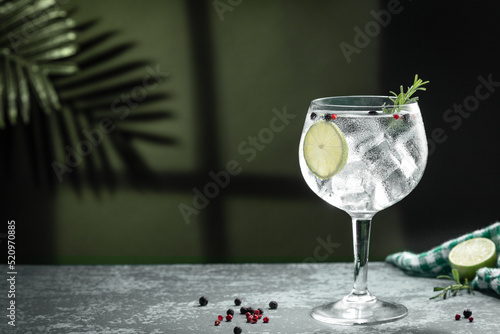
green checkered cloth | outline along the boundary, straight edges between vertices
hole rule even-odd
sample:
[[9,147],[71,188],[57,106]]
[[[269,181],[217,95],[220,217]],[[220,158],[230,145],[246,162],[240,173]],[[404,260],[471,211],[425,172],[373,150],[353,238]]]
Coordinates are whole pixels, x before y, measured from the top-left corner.
[[[448,260],[448,256],[452,248],[463,241],[477,237],[482,237],[490,239],[496,244],[497,254],[500,254],[500,223],[498,222],[487,227],[448,241],[428,251],[418,254],[404,251],[387,256],[385,260],[403,270],[408,274],[418,276],[427,276],[434,277],[438,275],[447,275],[451,273],[451,268]],[[491,289],[500,295],[500,264],[500,256],[497,260],[497,268],[482,268],[477,271],[476,276],[471,283],[474,289]]]

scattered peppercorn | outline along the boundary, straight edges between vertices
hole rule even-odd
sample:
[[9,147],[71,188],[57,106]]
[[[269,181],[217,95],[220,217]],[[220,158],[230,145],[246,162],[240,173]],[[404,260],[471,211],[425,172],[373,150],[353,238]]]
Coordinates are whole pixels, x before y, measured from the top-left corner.
[[394,114],[393,117],[396,121],[397,120],[400,118],[400,115],[398,114]]
[[468,318],[470,322],[473,322],[474,318],[472,317],[470,317]]
[[208,299],[206,297],[202,296],[201,298],[200,296],[199,303],[202,306],[206,306],[208,303]]
[[[259,319],[263,318],[264,323],[269,323],[269,317],[263,317],[264,310],[261,307],[255,310],[251,307],[243,307],[243,305],[240,309],[240,313],[245,315],[247,319],[247,322],[254,324],[258,322]],[[231,322],[233,318],[235,313],[233,309],[229,308],[226,312],[227,316],[225,317],[227,322]],[[200,306],[206,306],[208,303],[208,299],[202,295],[199,300]],[[214,324],[218,327],[224,319],[223,315],[218,315],[217,319]],[[270,309],[277,309],[279,304],[275,301],[271,301],[269,304]],[[235,326],[233,330],[234,334],[241,334],[242,330],[240,326]],[[236,306],[241,304],[241,299],[236,297],[235,302]],[[468,312],[473,313],[469,310],[464,310],[464,316]],[[458,313],[455,318],[459,320],[461,316]],[[473,321],[473,317],[469,317],[469,321]]]
[[456,321],[460,320],[461,317],[460,314],[456,314],[455,316],[455,320],[458,320]]
[[317,115],[317,114],[313,112],[312,114],[311,112],[310,118],[311,116],[311,120],[312,120],[316,119]]
[[331,114],[331,119],[334,120],[338,117],[337,116],[336,114]]
[[463,314],[465,318],[467,318],[471,317],[472,313],[473,312],[469,309],[467,309],[463,311]]
[[374,110],[370,111],[369,110],[368,114],[372,115],[376,115],[379,113],[376,111],[372,111]]
[[331,114],[327,114],[329,113],[323,115],[324,120],[328,121],[329,120],[332,118]]

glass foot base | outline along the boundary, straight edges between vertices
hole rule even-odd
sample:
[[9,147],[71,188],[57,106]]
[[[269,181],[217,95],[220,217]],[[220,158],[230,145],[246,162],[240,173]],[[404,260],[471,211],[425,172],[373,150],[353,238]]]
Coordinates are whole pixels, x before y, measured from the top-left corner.
[[365,325],[376,324],[394,321],[405,317],[408,313],[408,309],[404,306],[400,304],[384,301],[374,298],[369,302],[349,302],[347,297],[341,300],[314,308],[311,313],[312,317],[319,321],[331,324],[350,325]]

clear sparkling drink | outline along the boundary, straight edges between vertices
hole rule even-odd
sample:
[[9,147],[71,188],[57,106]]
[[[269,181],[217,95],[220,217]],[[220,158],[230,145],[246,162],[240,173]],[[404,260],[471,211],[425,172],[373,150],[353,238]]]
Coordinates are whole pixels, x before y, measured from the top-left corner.
[[[413,111],[411,107],[398,113],[399,118],[395,119],[393,114],[366,110],[362,111],[310,109],[307,114],[299,147],[299,157],[301,170],[305,180],[309,186],[317,195],[330,204],[351,214],[362,213],[375,213],[392,205],[402,199],[414,189],[423,175],[427,159],[427,143],[422,118],[418,108]],[[314,123],[325,121],[323,115],[336,114],[336,119],[327,121],[334,123],[340,130],[344,136],[348,147],[348,157],[343,169],[330,178],[324,179],[317,177],[308,167],[305,161],[303,152],[304,138],[306,133]]]

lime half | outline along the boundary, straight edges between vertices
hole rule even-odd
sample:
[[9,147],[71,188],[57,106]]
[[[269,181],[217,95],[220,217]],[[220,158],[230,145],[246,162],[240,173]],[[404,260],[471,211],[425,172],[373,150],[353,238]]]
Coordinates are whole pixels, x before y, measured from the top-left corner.
[[477,237],[477,238],[469,239],[455,246],[449,254],[449,259],[452,269],[457,269],[461,278],[473,279],[476,275],[477,270],[484,267],[496,267],[497,261],[496,246],[490,239]]
[[313,124],[308,130],[305,136],[303,150],[305,161],[309,169],[318,177],[322,179],[326,179],[331,177],[341,171],[347,161],[348,153],[348,147],[344,136],[340,129],[333,123],[326,121],[320,121]]

